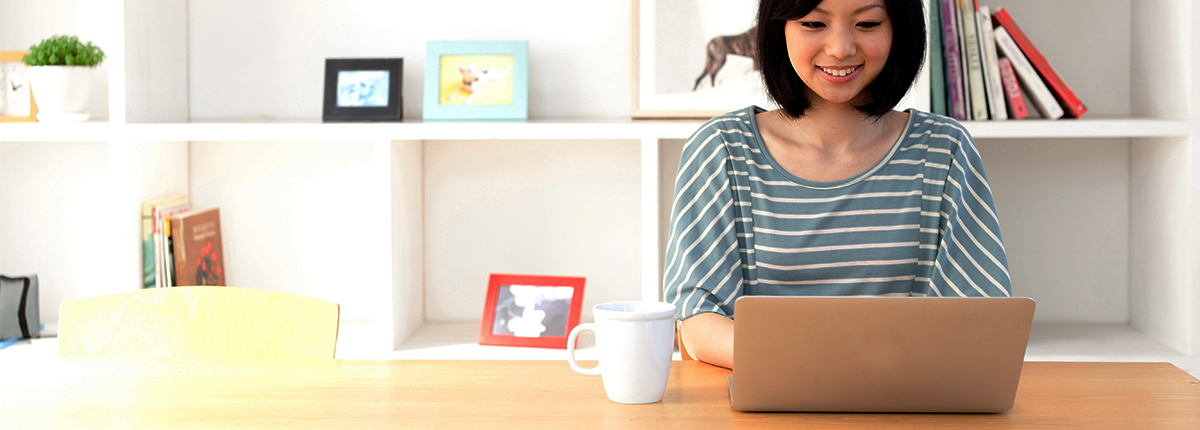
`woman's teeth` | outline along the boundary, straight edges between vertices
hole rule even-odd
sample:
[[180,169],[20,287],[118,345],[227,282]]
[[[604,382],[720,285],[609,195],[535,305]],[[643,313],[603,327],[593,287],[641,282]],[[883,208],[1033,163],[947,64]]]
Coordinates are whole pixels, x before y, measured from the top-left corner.
[[843,77],[850,74],[856,70],[858,66],[847,69],[838,70],[821,67],[823,71],[831,75],[839,77]]

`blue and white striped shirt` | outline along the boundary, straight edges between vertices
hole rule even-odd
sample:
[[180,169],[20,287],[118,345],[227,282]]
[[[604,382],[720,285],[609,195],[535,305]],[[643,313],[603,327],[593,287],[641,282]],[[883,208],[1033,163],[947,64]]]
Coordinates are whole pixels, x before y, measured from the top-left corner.
[[947,117],[909,109],[910,121],[889,154],[868,171],[846,180],[821,183],[801,180],[782,169],[763,146],[754,116],[763,110],[753,106],[710,119],[685,143],[676,182],[664,276],[665,300],[677,305],[680,320],[705,311],[733,317],[735,300],[742,295],[789,295],[1010,296],[1011,286],[1000,230],[982,160],[970,136],[958,122]]

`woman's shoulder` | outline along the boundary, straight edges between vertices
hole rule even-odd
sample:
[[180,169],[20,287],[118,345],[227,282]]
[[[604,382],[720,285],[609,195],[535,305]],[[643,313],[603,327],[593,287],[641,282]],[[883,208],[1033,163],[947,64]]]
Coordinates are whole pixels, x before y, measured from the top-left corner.
[[710,139],[724,141],[724,136],[734,136],[736,141],[755,136],[754,116],[757,111],[756,107],[752,106],[747,108],[737,110],[714,116],[699,127],[689,140],[696,140],[700,138],[722,137],[722,139]]
[[922,140],[931,147],[954,148],[964,145],[972,145],[972,139],[969,133],[963,125],[953,118],[933,113],[921,111],[916,109],[907,110],[913,117],[911,121],[911,129],[907,136],[911,139],[916,138]]

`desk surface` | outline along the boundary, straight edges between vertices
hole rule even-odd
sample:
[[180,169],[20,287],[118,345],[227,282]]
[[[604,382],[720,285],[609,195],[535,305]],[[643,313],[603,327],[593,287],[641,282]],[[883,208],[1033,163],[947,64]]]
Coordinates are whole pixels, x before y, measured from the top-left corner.
[[1014,409],[1006,414],[980,415],[913,414],[825,414],[741,413],[729,407],[727,383],[728,371],[692,361],[674,362],[664,401],[648,405],[621,405],[607,401],[600,378],[575,375],[564,362],[549,361],[237,360],[211,362],[179,362],[100,359],[59,359],[37,366],[36,371],[6,375],[0,386],[0,428],[33,428],[367,428],[425,427],[442,428],[756,428],[1035,428],[1200,428],[1200,381],[1167,363],[1025,363]]

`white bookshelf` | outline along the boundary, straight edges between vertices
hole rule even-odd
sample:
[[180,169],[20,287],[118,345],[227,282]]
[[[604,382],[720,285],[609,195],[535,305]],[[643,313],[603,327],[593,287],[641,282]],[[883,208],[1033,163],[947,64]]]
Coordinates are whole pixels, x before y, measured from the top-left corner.
[[[518,272],[589,276],[585,306],[608,300],[657,299],[664,231],[679,147],[700,121],[629,121],[631,3],[564,5],[548,0],[527,0],[523,10],[559,8],[590,19],[572,22],[531,13],[513,17],[502,29],[471,16],[453,31],[428,19],[436,8],[371,1],[343,11],[313,0],[278,10],[265,3],[123,0],[54,0],[46,9],[0,0],[0,49],[21,49],[52,33],[72,33],[99,43],[110,55],[94,86],[93,121],[81,124],[0,124],[0,271],[41,275],[43,320],[54,324],[61,300],[134,289],[140,277],[137,210],[141,200],[176,191],[190,194],[194,205],[222,207],[231,284],[306,294],[344,304],[340,356],[420,358],[562,358],[563,352],[474,346],[487,272]],[[1040,303],[1028,355],[1031,360],[1165,360],[1196,373],[1200,354],[1200,205],[1200,149],[1200,56],[1191,52],[1200,39],[1200,10],[1188,0],[1066,0],[1055,2],[1012,0],[1003,4],[1091,109],[1083,120],[965,121],[987,161],[1018,295],[1032,296]],[[324,124],[319,121],[321,60],[327,57],[404,56],[404,116],[419,119],[426,40],[515,39],[531,41],[531,121],[523,122]],[[384,26],[368,9],[395,12]],[[467,0],[466,8],[494,8],[484,0]]]
[[[701,121],[632,121],[628,119],[555,119],[523,122],[427,122],[413,120],[397,123],[323,123],[311,120],[273,121],[214,121],[178,123],[120,124],[96,121],[86,123],[53,125],[32,123],[5,124],[0,142],[71,142],[85,140],[121,140],[145,142],[180,141],[380,140],[421,141],[456,140],[526,140],[685,139],[701,125]],[[1034,120],[1016,121],[964,121],[964,125],[975,139],[1011,138],[1020,139],[1073,138],[1124,138],[1188,137],[1193,129],[1187,121],[1117,118],[1087,119],[1065,121]]]

